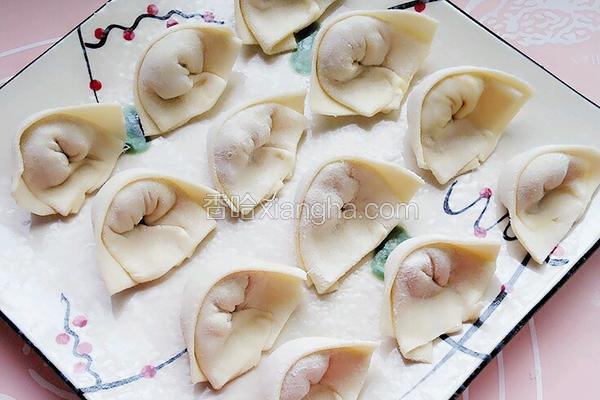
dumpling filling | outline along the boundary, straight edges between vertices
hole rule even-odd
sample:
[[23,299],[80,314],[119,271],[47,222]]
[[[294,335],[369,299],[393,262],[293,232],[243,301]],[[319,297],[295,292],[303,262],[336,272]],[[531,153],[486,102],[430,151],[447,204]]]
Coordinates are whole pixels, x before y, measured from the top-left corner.
[[143,179],[130,183],[117,193],[108,208],[102,232],[102,240],[107,249],[134,281],[141,283],[157,279],[190,256],[196,247],[212,227],[212,221],[208,221],[208,215],[202,204],[198,204],[175,186],[164,180]]
[[113,104],[92,104],[45,111],[33,117],[33,121],[23,129],[15,142],[16,174],[13,178],[12,194],[19,205],[38,215],[59,214],[65,216],[77,213],[83,204],[87,194],[96,190],[108,179],[123,149],[125,136],[124,118],[120,106]]
[[203,371],[215,389],[219,389],[231,379],[242,374],[257,364],[270,336],[273,323],[273,315],[269,312],[252,306],[252,290],[261,290],[252,286],[260,283],[259,279],[248,274],[238,274],[227,278],[212,288],[206,297],[199,314],[195,332],[196,353]]
[[292,175],[295,163],[297,145],[306,126],[306,119],[302,114],[284,105],[269,102],[252,105],[235,113],[222,124],[211,136],[209,147],[209,155],[212,159],[215,177],[219,189],[225,194],[232,209],[246,214],[263,201],[270,198],[282,188],[285,182]]
[[317,57],[317,73],[321,83],[329,95],[341,103],[367,116],[371,116],[380,111],[386,112],[398,107],[400,98],[407,85],[386,62],[386,58],[390,50],[392,43],[391,31],[385,22],[372,17],[364,16],[354,16],[343,20],[331,27],[324,36]]
[[441,335],[461,331],[463,322],[475,319],[479,314],[484,301],[483,296],[494,274],[496,257],[499,250],[499,244],[494,242],[476,241],[454,241],[449,239],[420,237],[406,240],[391,253],[386,263],[385,278],[388,298],[384,301],[384,324],[389,317],[392,324],[385,328],[387,334],[396,337],[402,356],[415,361],[432,362],[432,342]]
[[21,149],[24,166],[23,178],[30,188],[34,191],[46,190],[63,184],[78,168],[82,167],[99,133],[95,127],[83,121],[78,121],[71,118],[56,118],[45,122],[34,127],[22,138]]
[[311,107],[314,113],[333,116],[360,115],[370,117],[380,112],[387,113],[398,109],[412,78],[427,55],[437,27],[437,21],[419,14],[395,10],[387,11],[357,11],[340,15],[322,27],[315,40],[311,77]]
[[490,156],[507,126],[531,95],[532,90],[529,85],[515,77],[500,71],[468,66],[448,68],[438,71],[424,78],[410,93],[407,104],[408,136],[411,142],[419,167],[430,170],[439,183],[444,184],[454,177],[477,168]]
[[507,207],[511,220],[511,227],[520,242],[536,262],[543,263],[555,247],[568,233],[574,225],[584,214],[600,182],[600,153],[596,148],[589,146],[542,146],[516,156],[503,169],[498,184],[498,191],[501,202]]
[[326,384],[321,383],[329,368],[330,355],[326,353],[316,353],[305,357],[298,361],[294,365],[287,373],[284,379],[281,392],[281,400],[343,400],[342,397]]
[[192,383],[208,381],[213,389],[219,390],[229,382],[253,368],[259,363],[262,353],[271,349],[287,321],[302,299],[305,273],[297,268],[252,259],[238,258],[215,261],[201,269],[189,281],[184,291],[182,311],[182,327],[189,355]]
[[300,217],[298,225],[297,242],[300,265],[307,271],[318,292],[323,293],[337,289],[336,282],[352,269],[358,262],[381,243],[393,228],[398,225],[405,214],[401,211],[403,202],[407,203],[418,186],[420,181],[401,168],[386,164],[357,159],[339,159],[328,163],[320,168],[308,185],[300,206]]
[[191,119],[206,112],[212,108],[225,89],[231,69],[240,50],[241,42],[229,28],[203,23],[185,23],[169,29],[157,38],[147,49],[140,59],[136,72],[135,99],[136,106],[146,137],[168,132],[186,123]]

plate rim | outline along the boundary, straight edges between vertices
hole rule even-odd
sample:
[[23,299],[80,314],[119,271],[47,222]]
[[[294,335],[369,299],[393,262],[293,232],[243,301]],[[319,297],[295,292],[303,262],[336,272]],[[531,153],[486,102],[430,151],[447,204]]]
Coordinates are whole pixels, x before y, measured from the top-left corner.
[[[479,365],[475,369],[462,383],[448,399],[459,399],[460,396],[483,370],[496,356],[546,303],[555,295],[557,291],[563,287],[570,279],[600,247],[600,239],[597,239],[595,243],[573,264],[569,270],[515,325],[501,340],[485,359],[480,361]],[[479,21],[455,4],[453,0],[443,0],[473,23],[482,28],[496,39],[513,50],[545,72],[553,78],[561,83],[596,108],[600,109],[599,105],[549,70],[547,68]],[[410,1],[413,6],[421,1]],[[440,0],[431,0],[426,2],[436,2]]]
[[[589,259],[600,247],[600,238],[573,264],[569,270],[515,325],[501,340],[485,359],[481,361],[472,373],[463,381],[455,392],[448,399],[457,399],[480,373],[545,304],[561,289],[564,285]],[[596,103],[560,78],[537,61],[519,49],[455,4],[452,0],[412,0],[389,7],[389,9],[408,9],[422,3],[444,2],[448,4],[457,12],[481,28],[500,42],[506,45],[582,98],[596,108],[600,110],[600,105]],[[81,389],[77,388],[74,384],[28,337],[0,308],[0,318],[33,350],[81,400],[90,400]],[[0,86],[0,91],[51,50],[62,42],[70,35],[76,31],[93,16],[113,1],[108,0],[99,7],[38,56],[31,61]]]
[[549,299],[553,297],[556,293],[586,262],[600,247],[600,238],[571,266],[567,273],[548,291],[502,339],[498,344],[489,354],[489,356],[482,360],[472,373],[468,376],[454,393],[450,397],[450,399],[458,399],[468,386],[495,357],[530,320],[546,303]]

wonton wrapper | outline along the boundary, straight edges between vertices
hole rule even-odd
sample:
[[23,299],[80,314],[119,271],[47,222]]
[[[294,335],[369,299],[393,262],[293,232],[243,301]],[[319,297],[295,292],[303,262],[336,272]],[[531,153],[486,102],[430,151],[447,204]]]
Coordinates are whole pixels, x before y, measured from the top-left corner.
[[286,0],[234,0],[235,8],[236,31],[244,44],[248,45],[259,44],[266,54],[271,55],[295,49],[298,47],[294,37],[294,33],[299,31],[316,21],[335,0],[304,0],[300,1]]
[[378,344],[371,342],[341,340],[336,338],[316,337],[305,337],[287,342],[279,347],[264,361],[260,368],[262,380],[261,385],[262,395],[260,400],[354,400],[358,399],[368,372],[372,354]]
[[482,298],[493,277],[496,266],[496,260],[501,244],[495,241],[479,239],[458,239],[436,235],[408,239],[395,248],[389,256],[385,266],[385,289],[382,314],[383,333],[396,339],[403,357],[416,361],[425,362],[432,362],[433,340],[445,333],[460,332],[463,322],[473,320],[478,317],[482,307]]
[[553,145],[539,147],[516,156],[506,164],[499,178],[498,189],[499,198],[509,212],[511,227],[520,242],[536,262],[543,263],[555,247],[568,233],[576,222],[582,218],[600,182],[600,152],[596,147],[572,145]]
[[260,203],[276,194],[284,186],[284,181],[291,178],[295,165],[297,145],[307,125],[307,121],[303,114],[305,93],[300,93],[258,100],[235,110],[217,122],[211,131],[208,144],[208,155],[210,166],[217,189],[225,195],[227,202],[233,211],[246,214],[252,210]]
[[37,215],[59,214],[65,216],[79,212],[87,193],[91,193],[98,189],[109,177],[123,149],[126,135],[124,118],[121,108],[118,104],[91,104],[47,110],[32,116],[24,123],[14,142],[14,154],[15,162],[12,186],[12,195],[18,205]]
[[454,177],[477,168],[491,155],[506,127],[533,93],[532,86],[512,75],[496,70],[477,67],[465,66],[443,69],[425,77],[411,92],[407,101],[408,136],[419,167],[431,171],[440,184],[444,184]]
[[298,191],[299,216],[296,235],[296,246],[299,265],[307,271],[310,280],[320,294],[336,290],[338,281],[356,264],[383,241],[393,228],[397,226],[404,218],[409,201],[423,182],[420,178],[408,170],[395,165],[361,158],[343,157],[331,159],[320,166]]
[[148,282],[159,278],[191,256],[200,242],[216,227],[216,222],[210,218],[210,208],[216,204],[219,194],[214,190],[187,182],[177,178],[142,169],[130,169],[116,175],[109,180],[98,193],[93,203],[92,218],[97,249],[97,265],[111,295],[141,283]]
[[167,29],[150,44],[138,62],[134,78],[134,100],[145,135],[150,136],[158,135],[172,130],[184,124],[194,117],[204,113],[212,108],[224,91],[232,68],[241,48],[241,42],[228,27],[214,24],[196,22],[181,24]]
[[386,11],[357,11],[343,14],[324,25],[317,35],[314,44],[311,78],[310,101],[312,111],[318,114],[337,116],[357,115],[372,116],[380,112],[386,113],[398,109],[414,74],[427,56],[438,24],[434,19],[410,11],[388,10]]
[[228,382],[246,372],[258,364],[263,351],[270,350],[290,316],[301,301],[303,294],[303,283],[307,275],[298,268],[258,260],[242,258],[218,262],[213,265],[206,265],[189,282],[184,294],[181,323],[189,355],[191,376],[194,383],[209,381],[213,388],[220,389]]

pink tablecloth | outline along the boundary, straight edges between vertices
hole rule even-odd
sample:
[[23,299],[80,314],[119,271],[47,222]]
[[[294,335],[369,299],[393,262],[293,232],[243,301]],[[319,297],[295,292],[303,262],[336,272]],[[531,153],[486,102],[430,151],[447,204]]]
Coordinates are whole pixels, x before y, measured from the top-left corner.
[[[589,399],[598,398],[596,387],[596,363],[600,355],[600,341],[597,336],[600,323],[600,252],[590,259],[580,270],[535,316],[510,343],[485,369],[465,392],[463,398],[478,400],[530,399],[561,400],[567,398]],[[595,102],[600,104],[600,0],[456,0],[457,4]],[[0,0],[0,84],[18,71],[102,4],[105,0]],[[77,398],[7,325],[0,323],[0,400],[48,400]]]

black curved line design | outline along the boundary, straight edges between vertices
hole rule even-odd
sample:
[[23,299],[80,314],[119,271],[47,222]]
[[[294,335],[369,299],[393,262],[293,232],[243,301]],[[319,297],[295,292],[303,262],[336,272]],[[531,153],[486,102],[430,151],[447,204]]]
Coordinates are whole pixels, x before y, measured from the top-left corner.
[[93,360],[89,354],[80,353],[77,349],[80,343],[80,338],[78,334],[70,328],[70,303],[63,293],[61,293],[61,302],[65,303],[66,307],[63,322],[63,328],[66,333],[73,338],[72,355],[77,358],[80,358],[86,360],[86,364],[85,371],[92,376],[97,384],[101,383],[101,378],[98,373],[92,370],[91,367]]
[[179,10],[171,10],[167,13],[163,15],[156,15],[145,13],[140,15],[135,19],[133,24],[127,27],[119,24],[111,24],[106,27],[102,36],[97,43],[91,43],[85,42],[84,44],[86,48],[96,49],[102,47],[106,42],[111,31],[116,29],[123,31],[134,31],[143,19],[151,18],[149,19],[166,20],[175,15],[181,16],[182,18],[189,19],[196,17],[202,17],[207,22],[219,24],[224,24],[224,21],[216,20],[206,20],[207,13],[192,13],[188,14]]
[[[93,76],[86,48],[85,47],[83,37],[82,38],[81,26],[77,26],[77,32],[79,41],[83,54],[90,82],[94,79]],[[93,91],[96,103],[99,103],[99,99],[97,93],[97,92],[94,88],[90,86],[90,90],[92,90]]]
[[[500,305],[507,295],[506,287],[513,287],[531,260],[531,256],[527,253],[506,284],[502,286],[501,290],[491,303],[473,323],[457,342],[445,335],[441,335],[440,339],[452,346],[452,349],[420,379],[403,395],[399,398],[402,400],[416,389],[419,385],[430,377],[454,355],[458,351],[468,354],[481,359],[483,364],[487,364],[493,355],[489,355],[476,352],[464,346],[466,342],[470,339]],[[484,229],[486,232],[505,220],[509,220],[503,231],[503,236],[506,241],[512,241],[517,238],[508,234],[510,226],[510,222],[508,213],[506,213],[493,224],[487,228],[481,228],[480,223],[488,207],[491,197],[491,193],[480,193],[479,197],[466,206],[458,210],[453,210],[450,206],[450,197],[458,181],[456,181],[451,184],[444,198],[443,207],[445,213],[449,215],[458,215],[463,213],[475,206],[483,200],[485,200],[485,205],[475,221],[473,225],[474,229]],[[552,258],[549,255],[544,262],[553,266],[560,266],[568,264],[569,260],[561,258]]]
[[449,215],[458,215],[463,213],[474,207],[480,202],[484,201],[484,205],[473,225],[474,232],[480,231],[488,232],[505,220],[509,220],[502,233],[505,241],[513,241],[517,239],[516,237],[508,234],[508,230],[510,227],[510,222],[508,212],[507,212],[495,221],[494,223],[487,227],[482,227],[481,222],[488,209],[492,196],[491,192],[488,194],[480,193],[478,197],[469,204],[458,210],[453,210],[450,204],[450,197],[458,181],[458,179],[452,183],[447,192],[444,199],[443,206],[444,212]]
[[[145,377],[141,373],[139,374],[133,375],[123,379],[117,380],[112,382],[104,383],[100,382],[95,385],[87,387],[81,388],[79,390],[84,393],[90,393],[99,391],[103,390],[107,390],[126,385],[141,379]],[[154,370],[158,371],[180,358],[187,353],[187,349],[184,349],[167,360],[157,365]]]
[[[514,241],[518,238],[513,234],[509,234],[509,229],[511,229],[510,219],[508,212],[504,214],[492,224],[487,227],[482,227],[481,222],[487,210],[491,200],[492,194],[487,195],[480,192],[479,197],[466,206],[458,210],[453,210],[450,204],[450,198],[456,185],[458,180],[452,183],[445,196],[443,204],[443,208],[445,213],[453,216],[461,214],[472,208],[484,199],[485,201],[484,206],[473,224],[474,231],[480,229],[486,232],[488,232],[505,220],[509,220],[502,232],[503,239],[507,241]],[[567,264],[570,260],[562,258],[551,258],[552,252],[544,262],[553,266],[561,266]]]
[[[482,198],[478,196],[478,198],[468,205],[461,209],[456,211],[452,210],[450,206],[449,205],[449,201],[450,195],[451,195],[455,185],[459,182],[458,181],[454,181],[448,190],[445,197],[443,206],[444,210],[445,213],[449,215],[458,215],[468,210],[474,206],[478,203],[479,203]],[[487,206],[487,201],[486,203],[486,208]]]
[[[509,235],[508,232],[509,229],[511,229],[511,225],[509,222],[504,229],[503,232],[503,238],[508,241],[512,241],[517,240],[517,237],[513,234],[514,235]],[[504,215],[507,217],[508,217],[508,213]]]
[[[70,325],[71,305],[65,294],[61,293],[61,302],[65,304],[65,311],[63,323],[63,327],[66,333],[74,339],[72,349],[72,353],[74,357],[86,360],[85,372],[89,374],[94,378],[95,384],[90,386],[77,389],[83,393],[89,393],[111,389],[131,383],[144,378],[144,374],[140,373],[121,379],[114,381],[105,383],[99,374],[92,369],[93,358],[88,354],[81,353],[77,350],[80,340],[78,333],[71,329]],[[155,371],[157,372],[169,365],[187,353],[187,349],[184,349],[156,366],[153,366]]]

